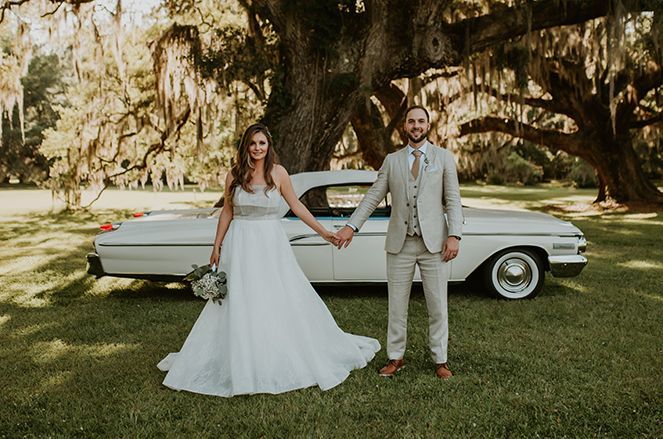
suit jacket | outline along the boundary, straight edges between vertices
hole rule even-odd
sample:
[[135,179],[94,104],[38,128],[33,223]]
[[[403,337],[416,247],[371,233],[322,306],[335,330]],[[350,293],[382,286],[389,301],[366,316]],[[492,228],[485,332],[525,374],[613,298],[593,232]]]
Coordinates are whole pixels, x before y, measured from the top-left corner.
[[[463,220],[459,186],[454,158],[452,153],[435,145],[429,144],[426,157],[429,163],[424,162],[416,206],[422,237],[427,248],[432,253],[442,252],[443,244],[449,234],[461,237]],[[364,223],[387,194],[391,193],[391,213],[385,245],[385,250],[390,253],[398,253],[402,249],[407,232],[407,221],[409,217],[409,209],[408,204],[410,199],[408,179],[411,172],[408,162],[408,151],[407,147],[387,155],[378,173],[378,177],[350,218],[349,223],[360,229]],[[448,220],[443,217],[446,211]]]

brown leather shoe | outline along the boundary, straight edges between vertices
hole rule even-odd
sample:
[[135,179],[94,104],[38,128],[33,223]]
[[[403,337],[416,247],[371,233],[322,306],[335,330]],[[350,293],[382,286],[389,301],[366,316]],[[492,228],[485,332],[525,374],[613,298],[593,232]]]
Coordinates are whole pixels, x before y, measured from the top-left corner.
[[436,365],[436,376],[441,379],[447,379],[452,377],[453,375],[449,368],[447,363],[439,363],[437,364]]
[[389,360],[386,366],[379,370],[379,375],[385,377],[393,377],[396,373],[404,367],[404,363],[403,359],[397,359],[395,360]]

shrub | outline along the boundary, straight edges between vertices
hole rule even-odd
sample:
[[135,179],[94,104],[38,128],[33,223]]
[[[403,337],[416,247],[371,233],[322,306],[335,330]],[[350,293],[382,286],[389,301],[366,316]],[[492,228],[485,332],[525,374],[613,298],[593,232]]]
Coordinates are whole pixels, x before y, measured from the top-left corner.
[[541,166],[535,165],[523,158],[515,152],[511,152],[506,158],[498,155],[489,170],[486,177],[486,181],[490,184],[519,183],[525,185],[532,185],[541,181],[543,176],[543,170]]
[[594,188],[598,187],[598,180],[594,169],[584,160],[579,158],[575,158],[568,173],[567,178],[573,181],[574,185],[579,188]]

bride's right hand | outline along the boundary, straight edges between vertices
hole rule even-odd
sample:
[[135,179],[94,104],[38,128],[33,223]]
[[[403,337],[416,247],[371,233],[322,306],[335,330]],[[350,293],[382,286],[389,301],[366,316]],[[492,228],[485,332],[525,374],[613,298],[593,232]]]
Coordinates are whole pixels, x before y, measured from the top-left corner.
[[218,249],[216,248],[215,248],[212,253],[210,257],[209,263],[214,266],[214,265],[218,267],[219,265],[219,259],[220,253]]

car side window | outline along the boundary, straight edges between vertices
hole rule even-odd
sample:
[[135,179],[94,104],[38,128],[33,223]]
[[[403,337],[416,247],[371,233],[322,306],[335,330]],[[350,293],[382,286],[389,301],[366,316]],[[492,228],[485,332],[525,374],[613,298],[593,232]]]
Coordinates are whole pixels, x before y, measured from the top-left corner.
[[[354,185],[339,185],[314,188],[308,191],[300,197],[300,201],[317,217],[349,217],[360,203],[371,184],[356,184]],[[390,194],[384,200],[383,199],[370,217],[388,217],[390,214]],[[289,211],[286,216],[294,216],[293,212]]]
[[[309,190],[300,197],[300,200],[315,217],[320,217],[331,216],[331,210],[329,202],[326,192],[326,187],[317,187]],[[290,210],[286,216],[294,216]]]

